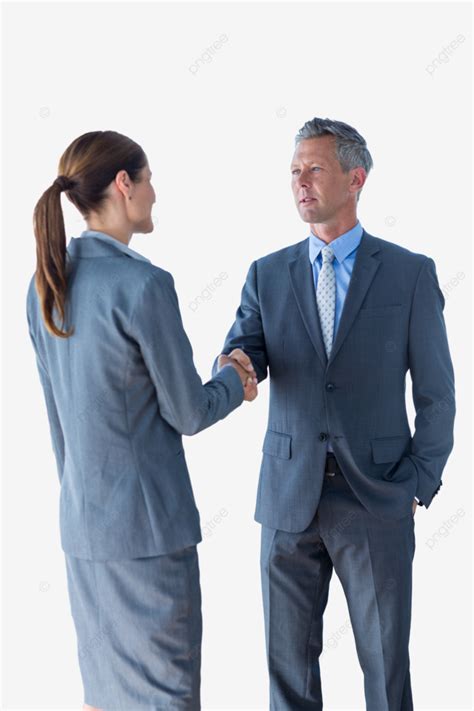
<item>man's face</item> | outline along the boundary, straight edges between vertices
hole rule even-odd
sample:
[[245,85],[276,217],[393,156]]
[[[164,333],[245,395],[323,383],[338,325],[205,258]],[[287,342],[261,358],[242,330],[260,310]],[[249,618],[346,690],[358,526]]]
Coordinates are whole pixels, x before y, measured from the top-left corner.
[[291,164],[292,188],[297,208],[303,221],[313,224],[324,223],[329,221],[356,204],[356,191],[362,187],[360,183],[354,182],[354,172],[366,172],[361,168],[353,169],[344,174],[335,153],[335,137],[331,135],[325,135],[320,137],[301,140],[297,145]]

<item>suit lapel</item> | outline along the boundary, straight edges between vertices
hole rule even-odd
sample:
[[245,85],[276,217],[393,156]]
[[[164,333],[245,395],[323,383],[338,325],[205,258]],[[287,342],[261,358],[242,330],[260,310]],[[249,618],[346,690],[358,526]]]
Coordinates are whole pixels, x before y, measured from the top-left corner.
[[346,337],[358,312],[369,287],[380,264],[379,260],[373,257],[379,250],[376,239],[363,230],[362,237],[358,248],[350,281],[333,347],[328,361],[325,350],[317,307],[312,268],[308,254],[308,239],[303,244],[299,256],[288,264],[291,283],[301,315],[309,336],[324,368],[333,361]]
[[309,238],[303,242],[299,256],[288,264],[290,279],[298,307],[309,336],[324,368],[326,368],[327,360],[317,307],[312,268],[309,258],[308,247]]

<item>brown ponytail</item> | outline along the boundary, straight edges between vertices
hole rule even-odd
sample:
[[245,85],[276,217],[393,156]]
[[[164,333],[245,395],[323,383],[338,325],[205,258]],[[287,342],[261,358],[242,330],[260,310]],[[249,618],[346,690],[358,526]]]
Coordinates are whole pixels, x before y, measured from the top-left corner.
[[[128,137],[113,131],[96,131],[84,134],[73,141],[61,157],[59,164],[59,175],[53,183],[43,194],[35,206],[33,218],[37,260],[35,283],[46,328],[53,335],[66,338],[74,333],[74,328],[65,331],[67,286],[66,251],[66,238],[64,220],[61,204],[61,193],[64,189],[68,198],[86,220],[91,210],[97,211],[107,199],[107,188],[120,170],[126,170],[132,182],[136,182],[141,171],[148,162],[142,148]],[[61,319],[61,326],[56,325],[53,316],[54,308]]]
[[60,200],[61,186],[60,181],[55,181],[51,187],[46,190],[36,205],[34,213],[34,228],[36,240],[37,267],[35,277],[35,283],[41,305],[43,319],[49,332],[60,337],[67,337],[72,334],[59,329],[54,322],[52,312],[55,305],[63,324],[65,319],[65,310],[66,278],[65,274],[66,240],[63,214]]

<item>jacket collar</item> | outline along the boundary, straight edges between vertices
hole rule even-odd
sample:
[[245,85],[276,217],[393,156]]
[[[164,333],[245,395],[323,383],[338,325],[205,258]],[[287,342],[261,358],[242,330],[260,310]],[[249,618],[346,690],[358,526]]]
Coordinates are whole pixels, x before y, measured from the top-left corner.
[[67,246],[67,254],[72,258],[86,258],[107,257],[120,256],[120,253],[129,257],[150,263],[150,260],[145,257],[110,235],[102,232],[91,230],[84,230],[78,238],[71,237],[69,244]]

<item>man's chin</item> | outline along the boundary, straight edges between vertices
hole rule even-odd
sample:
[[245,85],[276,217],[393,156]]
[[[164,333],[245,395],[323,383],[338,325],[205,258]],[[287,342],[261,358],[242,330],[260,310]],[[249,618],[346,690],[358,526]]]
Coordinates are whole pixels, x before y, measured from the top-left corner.
[[299,211],[300,216],[303,221],[310,224],[319,222],[321,221],[319,217],[318,212],[313,210],[304,209]]

